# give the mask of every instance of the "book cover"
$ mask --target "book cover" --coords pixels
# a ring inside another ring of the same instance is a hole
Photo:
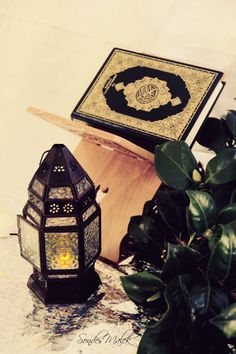
[[[169,140],[185,140],[191,145],[201,125],[212,107],[222,88],[221,81],[223,73],[218,71],[148,55],[137,53],[122,49],[114,48],[91,84],[75,108],[72,113],[72,119],[80,119],[94,126],[114,133],[145,147],[145,141],[148,147]]]

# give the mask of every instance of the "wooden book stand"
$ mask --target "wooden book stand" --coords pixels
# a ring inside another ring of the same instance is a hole
[[[96,186],[100,186],[100,193],[103,194],[100,204],[102,212],[102,251],[101,256],[113,262],[117,263],[119,260],[120,243],[127,232],[127,227],[131,216],[140,214],[146,201],[152,198],[161,182],[157,177],[154,170],[153,163],[154,158],[153,154],[118,136],[92,127],[81,121],[73,121],[44,111],[33,107],[28,107],[27,111],[37,116],[74,134],[78,135],[82,138],[74,153],[75,156],[94,182]]]

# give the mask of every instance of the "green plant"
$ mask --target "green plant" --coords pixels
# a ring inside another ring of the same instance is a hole
[[[138,354],[215,354],[234,353],[236,346],[236,159],[235,142],[236,138],[236,112],[231,110],[221,123],[220,130],[217,131],[218,139],[211,139],[211,149],[218,153],[209,161],[205,169],[197,161],[188,146],[183,142],[168,142],[155,148],[155,166],[157,174],[163,183],[152,200],[145,205],[143,215],[131,218],[126,239],[126,244],[137,259],[145,260],[156,267],[148,271],[141,271],[133,275],[121,277],[123,287],[130,298],[137,304],[147,308],[151,307],[161,314],[160,320],[147,327],[139,345]]]

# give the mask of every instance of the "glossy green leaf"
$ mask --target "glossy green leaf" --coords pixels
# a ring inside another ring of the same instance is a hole
[[[225,281],[229,277],[231,270],[232,264],[236,262],[236,235],[235,224],[231,223],[233,224],[220,225],[221,231],[221,235],[219,240],[213,249],[210,257],[207,269],[208,278],[220,281]]]
[[[171,342],[171,339],[166,340],[168,339],[163,340],[163,339],[152,332],[148,329],[146,329],[140,341],[138,349],[137,354],[173,354]]]
[[[236,203],[233,203],[228,205],[219,212],[217,218],[216,222],[219,224],[226,224],[231,222],[235,220],[236,220]]]
[[[206,192],[194,191],[187,190],[186,193],[188,194],[190,201],[189,207],[187,209],[187,217],[189,226],[191,230],[197,233],[201,233],[205,231],[208,227],[211,222],[216,216],[216,206],[213,198]]]
[[[229,110],[227,116],[226,114],[226,118],[225,118],[227,126],[231,133],[234,139],[236,139],[236,111],[233,110]]]
[[[236,188],[234,188],[231,194],[230,201],[231,204],[235,202],[236,202]]]
[[[150,331],[156,335],[162,334],[173,330],[177,315],[176,309],[172,298],[170,288],[167,286],[164,291],[164,296],[166,304],[166,310],[164,314],[162,316],[160,320],[153,325],[149,327]]]
[[[161,298],[162,294],[163,293],[159,291],[147,299],[147,302],[152,302],[157,300]]]
[[[133,216],[135,217],[131,217],[130,222],[128,226],[128,233],[131,237],[136,245],[142,249],[150,242],[153,246],[160,247],[160,246],[155,237],[156,233],[156,227],[154,222],[152,218],[148,216]]]
[[[211,323],[221,330],[228,339],[236,338],[236,302],[234,302],[234,303],[225,309],[218,315],[209,321],[211,322]]]
[[[166,223],[175,233],[187,233],[187,227],[185,211],[186,207],[188,203],[188,199],[184,191],[174,190],[169,188],[165,186],[164,188],[161,188],[157,191],[155,200],[156,200],[157,207],[159,212]]]
[[[184,190],[190,186],[194,185],[194,181],[192,179],[192,173],[194,169],[198,169],[197,162],[189,147],[186,143],[179,141],[171,141],[155,147],[155,164],[156,172],[160,179],[167,185],[180,190]]]
[[[184,309],[185,310],[180,311],[177,319],[174,333],[175,343],[177,347],[180,347],[186,350],[190,345],[190,323],[188,313],[189,312]]]
[[[221,235],[221,230],[217,228],[217,229],[213,234],[208,240],[208,245],[211,251],[213,251],[217,244],[220,239]]]
[[[165,282],[170,280],[177,275],[187,273],[193,269],[196,265],[196,264],[200,257],[199,253],[193,249],[189,247],[180,245],[168,244],[168,249],[167,258],[162,271],[162,278]]]
[[[182,311],[182,309],[189,305],[190,290],[192,286],[194,281],[194,277],[192,275],[188,274],[184,274],[182,275],[177,276],[167,285],[167,289],[169,292],[170,296],[169,296],[172,300],[174,304],[179,311]]]
[[[231,200],[233,191],[235,187],[236,183],[235,184],[236,181],[231,181],[231,182],[223,184],[216,184],[214,185],[212,184],[205,187],[210,188],[211,192],[211,194],[213,197],[215,201],[218,211],[222,209],[229,204],[235,201]]]
[[[162,263],[160,258],[162,253],[163,246],[162,245],[162,235],[160,234],[161,230],[161,224],[158,230],[152,217],[146,216],[133,216],[130,220],[128,227],[128,234],[130,239],[133,243],[138,251],[142,253],[144,257],[145,257],[154,264],[158,265]]]
[[[220,312],[226,307],[228,306],[228,295],[221,287],[213,286],[209,281],[205,281],[205,285],[195,288],[197,289],[191,294],[191,320],[193,324],[200,323],[200,324],[211,318]]]
[[[185,274],[183,275],[177,276],[171,280],[166,287],[166,301],[168,305],[168,311],[166,314],[163,322],[159,324],[159,328],[164,329],[164,328],[169,329],[170,332],[174,334],[174,342],[177,347],[186,348],[188,347],[190,340],[190,329],[189,312],[189,308],[190,290],[193,285],[193,283],[196,279],[191,275]],[[168,320],[168,323],[164,322]]]
[[[224,120],[220,120],[212,117],[207,119],[200,131],[197,137],[197,140],[199,144],[208,148],[216,153],[218,153],[226,149],[226,142],[228,138],[228,135],[224,128],[225,123],[226,124]]]
[[[165,286],[163,282],[156,276],[146,271],[144,272],[140,272],[133,275],[126,276],[122,276],[121,279],[124,289],[129,297],[134,301],[138,303],[143,303],[149,298],[158,292],[163,292]]]
[[[235,251],[233,251],[232,256],[231,266],[230,273],[225,283],[228,288],[232,290],[235,290],[236,288],[236,256]],[[233,221],[226,225],[226,226],[231,229],[232,234],[234,234],[236,238],[236,221]]]
[[[222,184],[230,182],[236,180],[236,149],[227,149],[221,152],[208,162],[206,169],[206,183],[215,184]]]

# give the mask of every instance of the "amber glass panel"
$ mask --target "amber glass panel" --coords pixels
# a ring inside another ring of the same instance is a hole
[[[41,197],[43,196],[44,190],[44,186],[41,182],[36,179],[34,179],[34,181],[32,185],[32,189]]]
[[[85,261],[85,266],[87,266],[94,258],[97,254],[99,250],[100,246],[99,233],[99,217],[96,217],[84,230],[84,241]]]
[[[67,233],[45,233],[45,244],[46,256],[47,268],[50,270],[60,270],[78,269],[78,234],[74,232],[69,232]]]
[[[54,188],[50,188],[49,195],[49,199],[73,199],[73,195],[70,187],[56,187]]]
[[[83,222],[84,222],[96,211],[96,207],[94,204],[92,205],[84,212],[82,216]]]
[[[20,236],[19,238],[21,250],[22,255],[37,268],[40,269],[40,260],[39,239],[39,232],[36,227],[35,227],[29,222],[22,217],[20,215],[18,218],[19,232]]]
[[[54,218],[48,218],[47,217],[45,226],[47,227],[60,226],[67,226],[76,225],[77,223],[76,218],[74,217],[56,217]]]
[[[85,177],[81,179],[76,185],[78,193],[79,196],[84,194],[87,190],[91,188],[91,184],[90,183],[87,179],[86,177]]]

